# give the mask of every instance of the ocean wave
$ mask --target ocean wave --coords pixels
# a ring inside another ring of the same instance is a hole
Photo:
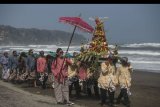
[[[18,48],[19,47],[23,48],[27,46],[11,46],[7,45],[9,46],[0,46],[0,48],[6,48],[17,47]]]
[[[70,46],[69,49],[80,49],[80,46]],[[60,48],[67,49],[69,47],[67,46],[59,46]]]
[[[141,43],[139,44],[135,43],[133,44],[125,44],[120,46],[123,47],[130,47],[134,48],[143,47],[160,47],[160,43]]]
[[[140,64],[139,60],[138,62],[131,62],[131,63],[133,67],[133,69],[142,69],[149,72],[156,72],[160,73],[160,69],[159,64],[158,62],[154,64],[151,62],[144,62],[146,63],[142,62]]]
[[[57,46],[55,45],[28,45],[28,47],[35,48],[57,48]]]
[[[140,61],[130,60],[131,63],[142,64],[160,64],[160,61]]]
[[[142,51],[138,50],[140,51],[136,50],[134,51],[128,50],[119,50],[119,54],[126,54],[135,55],[133,54],[140,55],[145,55],[156,56],[160,56],[160,52],[148,51]]]

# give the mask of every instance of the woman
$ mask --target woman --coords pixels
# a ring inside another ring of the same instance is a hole
[[[64,104],[64,101],[66,101],[66,104],[69,106],[75,104],[69,101],[69,88],[68,73],[68,65],[71,65],[71,61],[68,59],[63,57],[63,50],[60,48],[58,48],[56,52],[56,58],[52,63],[52,72],[54,76],[54,87],[55,97],[58,105],[59,104]]]
[[[127,57],[123,57],[121,60],[121,66],[118,68],[117,73],[119,84],[121,88],[121,90],[119,95],[117,99],[117,104],[119,104],[121,100],[121,98],[124,98],[124,104],[127,106],[125,107],[130,107],[130,103],[128,95],[132,94],[130,93],[131,81],[131,74],[130,74],[132,70],[132,68],[130,64],[128,63],[128,59]]]

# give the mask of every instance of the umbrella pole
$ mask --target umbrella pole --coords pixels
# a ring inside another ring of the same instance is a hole
[[[66,55],[68,51],[72,40],[77,26],[75,26],[71,37],[70,38],[69,44],[67,50],[66,51]]]
[[[70,40],[66,51],[65,55],[66,57],[66,53],[67,54],[71,43],[75,32],[77,26],[75,26],[72,34],[70,38]],[[64,76],[62,74],[62,70],[64,63],[65,59],[64,57],[63,61],[60,71],[60,72],[58,79],[59,83],[60,81],[60,76]],[[64,85],[64,80],[63,83]]]

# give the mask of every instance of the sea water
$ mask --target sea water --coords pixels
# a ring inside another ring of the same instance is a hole
[[[160,43],[142,43],[138,44],[136,43],[134,44],[127,44],[119,45],[118,48],[118,52],[120,56],[125,57],[123,56],[128,57],[128,58],[131,63],[133,67],[133,69],[143,69],[147,71],[154,72],[159,72],[160,74]],[[30,49],[34,49],[34,52],[38,53],[38,52],[42,50],[46,52],[44,53],[47,54],[51,51],[55,52],[57,48],[61,48],[65,51],[67,48],[67,46],[48,45],[47,45],[29,45],[25,46],[0,46],[0,53],[3,53],[5,51],[12,52],[13,50],[17,50],[19,52],[25,51],[26,52]],[[80,46],[70,46],[69,51],[69,53],[78,52],[79,52],[80,48]],[[109,47],[113,47],[113,45],[109,45]]]

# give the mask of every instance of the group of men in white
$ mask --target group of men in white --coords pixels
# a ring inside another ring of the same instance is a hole
[[[130,107],[129,95],[131,95],[130,89],[131,85],[131,72],[133,71],[132,67],[128,61],[128,58],[126,57],[122,57],[121,59],[121,63],[119,67],[116,67],[113,63],[112,57],[109,57],[107,61],[102,63],[101,64],[101,71],[100,75],[98,79],[98,87],[100,88],[101,94],[101,102],[102,106],[105,106],[106,102],[106,93],[108,93],[109,103],[110,106],[115,106],[115,104],[119,104],[120,104],[122,98],[124,98],[123,102],[126,107]],[[114,100],[115,92],[118,88],[119,85],[120,89],[120,93],[117,98],[116,103],[114,103]]]

